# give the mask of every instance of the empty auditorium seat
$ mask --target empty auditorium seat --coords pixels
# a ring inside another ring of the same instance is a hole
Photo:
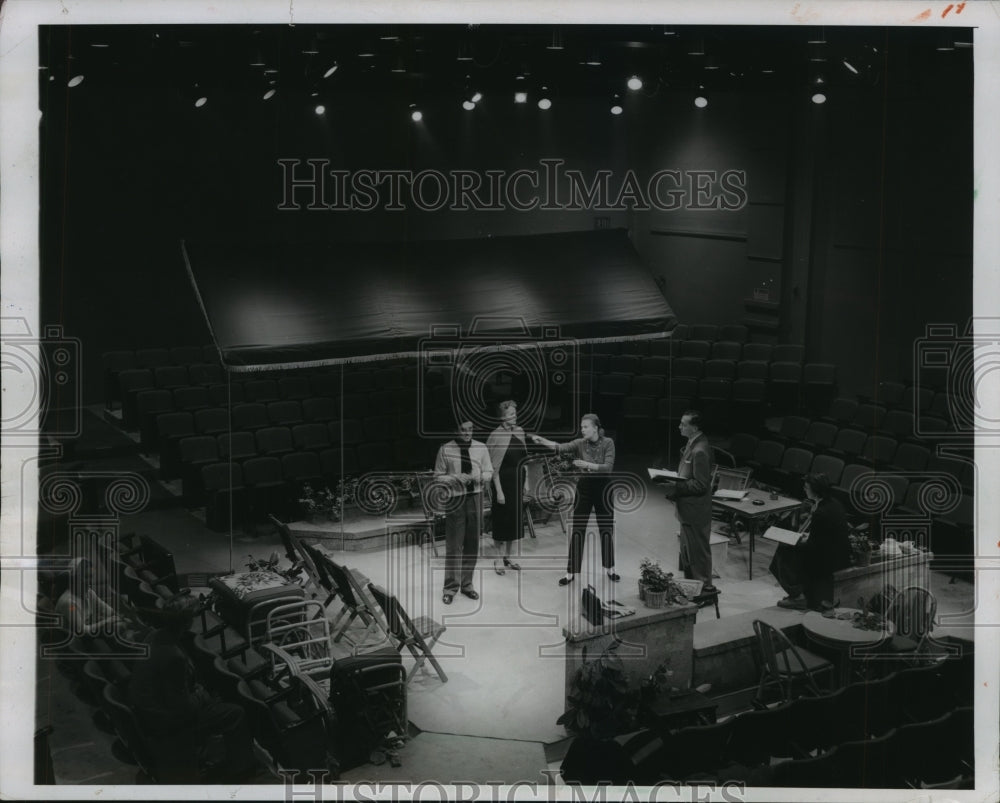
[[[107,351],[101,355],[104,373],[104,391],[106,408],[112,409],[115,402],[121,403],[121,392],[119,384],[119,375],[122,371],[136,368],[136,360],[134,351],[128,350]]]
[[[255,430],[268,427],[270,423],[268,419],[265,404],[257,402],[246,402],[233,406],[232,411],[232,426],[234,430]]]
[[[168,349],[162,348],[136,350],[135,354],[137,367],[152,369],[158,366],[170,365],[172,363]]]
[[[712,324],[695,324],[691,326],[690,333],[687,339],[694,340],[708,341],[711,342],[719,339],[719,329],[718,325]]]
[[[124,369],[118,375],[123,421],[124,428],[134,430],[138,426],[136,406],[136,397],[140,391],[155,389],[152,372],[149,368]]]
[[[328,429],[330,436],[331,444],[354,445],[360,444],[364,439],[364,434],[361,421],[354,419],[344,419],[328,422]]]
[[[891,463],[893,467],[902,471],[915,472],[923,471],[927,466],[930,459],[930,450],[918,444],[905,442],[899,444]]]
[[[182,366],[203,362],[202,346],[176,346],[169,349],[170,359],[174,365]]]
[[[387,471],[393,468],[393,449],[389,442],[363,443],[357,447],[358,460],[361,472],[376,471]]]
[[[375,389],[374,386],[374,372],[367,369],[360,369],[350,366],[343,366],[343,392],[346,394],[365,394]]]
[[[162,413],[171,412],[175,409],[171,392],[165,389],[142,390],[136,394],[136,420],[140,436],[141,449],[148,454],[158,450],[157,431],[156,427],[157,417]]]
[[[738,379],[749,379],[765,381],[768,379],[768,369],[769,363],[765,361],[744,359],[738,362],[736,368],[736,374]]]
[[[776,438],[787,445],[797,445],[802,442],[811,423],[810,419],[802,416],[791,415],[782,417],[780,428]]]
[[[633,378],[631,386],[631,396],[636,397],[647,397],[655,399],[661,397],[664,393],[664,381],[662,377],[658,376],[652,376],[640,375]]]
[[[749,330],[747,326],[740,324],[728,324],[720,326],[718,335],[718,339],[722,341],[729,341],[741,344],[745,344],[749,338]]]
[[[838,428],[835,424],[825,421],[811,421],[808,428],[801,438],[801,443],[815,450],[825,450],[832,447],[838,432]]]
[[[374,385],[377,390],[393,390],[402,387],[404,384],[403,372],[400,367],[390,368],[376,369],[373,377]]]
[[[173,398],[176,409],[194,411],[214,406],[207,388],[203,386],[187,386],[173,389]]]
[[[636,374],[640,372],[640,366],[643,359],[639,356],[627,354],[620,354],[610,358],[609,363],[609,372],[620,374]]]
[[[196,363],[188,366],[188,380],[191,385],[201,385],[208,386],[216,384],[221,384],[225,382],[225,375],[223,369],[218,364],[204,363]]]
[[[198,504],[202,501],[201,471],[202,467],[219,461],[216,437],[207,435],[201,435],[181,439],[178,446],[179,451],[183,496],[193,504]]]
[[[189,411],[160,413],[157,417],[156,427],[158,439],[160,459],[160,478],[167,480],[176,478],[180,469],[179,458],[179,443],[181,439],[195,435],[193,416]]]
[[[313,397],[322,397],[339,398],[342,392],[340,370],[339,368],[334,371],[315,373],[310,376],[310,386]]]
[[[217,443],[220,460],[226,461],[230,460],[237,461],[243,461],[258,456],[256,441],[254,433],[246,431],[240,431],[231,433],[224,433],[217,436]]]
[[[774,346],[768,343],[746,343],[743,345],[742,356],[743,360],[771,362]]]
[[[764,381],[760,379],[744,379],[734,381],[732,387],[732,425],[734,429],[742,431],[755,431],[763,427],[766,405],[766,386]]]
[[[225,382],[215,383],[208,385],[208,390],[211,403],[215,406],[227,407],[244,402],[243,383],[240,381],[230,380]]]
[[[872,435],[867,440],[860,456],[861,461],[876,467],[883,467],[891,464],[899,444],[895,439],[886,436]]]
[[[772,361],[769,366],[768,396],[776,412],[789,412],[798,409],[802,368],[800,363],[788,361]]]
[[[248,459],[243,464],[243,482],[247,489],[248,509],[252,521],[257,522],[265,520],[267,515],[273,515],[280,519],[287,519],[288,503],[288,491],[283,479],[280,460],[277,456],[269,455]]]
[[[303,374],[299,374],[292,376],[285,376],[278,379],[278,388],[281,398],[287,400],[294,400],[298,401],[310,397],[312,394],[308,377]]]
[[[860,430],[846,428],[839,430],[833,444],[828,451],[835,456],[840,457],[845,460],[852,460],[861,455],[868,437],[866,433]]]
[[[885,434],[890,435],[898,440],[906,440],[914,437],[915,424],[913,414],[909,411],[894,409],[889,409],[886,413],[880,428]]]
[[[837,395],[838,390],[837,379],[837,368],[834,364],[818,363],[808,363],[804,366],[802,380],[804,401],[806,408],[815,414],[820,414],[828,409],[830,403]]]
[[[345,393],[341,398],[341,415],[345,418],[362,418],[369,414],[368,407],[367,392],[363,393]],[[450,389],[446,387],[433,389],[432,397],[438,395],[443,397],[439,400],[432,400],[432,406],[445,406],[450,405]]]
[[[257,452],[261,455],[279,456],[293,451],[293,445],[291,431],[288,427],[281,426],[277,427],[267,427],[256,430],[255,435],[257,448]],[[247,484],[252,484],[248,477]]]
[[[711,342],[700,340],[687,340],[682,342],[680,353],[681,357],[686,358],[696,358],[700,360],[707,360],[711,352]]]
[[[363,419],[362,424],[362,428],[365,440],[370,441],[389,441],[394,440],[397,435],[396,428],[396,418],[393,416],[370,416]]]
[[[711,346],[710,358],[726,360],[737,362],[742,358],[742,351],[743,347],[741,343],[729,341],[716,341]]]
[[[201,470],[201,482],[204,489],[206,523],[209,528],[215,531],[225,531],[243,520],[245,500],[242,471],[240,463],[214,463],[203,466]]]
[[[314,422],[293,426],[292,431],[293,443],[296,449],[302,451],[320,451],[329,447],[331,443],[328,428],[325,423]]]
[[[748,465],[754,454],[759,440],[757,436],[746,432],[738,432],[731,437],[728,450],[734,457],[739,468]]]
[[[682,357],[673,360],[671,368],[671,378],[686,377],[695,379],[699,379],[703,376],[704,368],[704,360],[699,358],[689,357]]]
[[[805,352],[804,346],[800,344],[779,344],[774,346],[774,349],[770,358],[772,362],[796,362],[801,364],[804,360]]]
[[[359,465],[357,453],[354,447],[346,447],[344,448],[333,448],[324,450],[320,453],[321,465],[324,476],[327,480],[329,487],[333,488],[338,479],[356,474],[359,470]]]
[[[877,405],[869,404],[863,404],[858,406],[850,425],[851,426],[865,431],[871,433],[879,429],[886,414],[885,408]]]
[[[227,432],[230,427],[230,418],[229,413],[226,409],[219,407],[211,407],[197,410],[192,413],[196,432],[200,434],[216,434]]]
[[[301,404],[303,418],[306,423],[313,422],[324,422],[335,420],[339,415],[338,407],[335,399],[328,397],[314,397],[303,400]]]
[[[842,397],[838,397],[831,401],[830,406],[823,418],[839,427],[850,425],[853,421],[856,415],[858,408],[858,402],[853,399]]]
[[[731,360],[725,359],[710,359],[705,362],[704,367],[704,379],[719,379],[734,380],[736,373],[736,363]]]
[[[297,451],[282,456],[281,460],[282,476],[286,483],[301,485],[308,482],[313,485],[321,483],[323,474],[320,459],[318,453],[310,451]]]
[[[271,379],[252,379],[244,381],[244,397],[247,402],[265,402],[276,401],[281,398],[278,388],[277,380]]]
[[[289,399],[280,401],[271,402],[267,404],[267,413],[270,423],[276,426],[292,426],[296,424],[303,423],[303,416],[300,403],[298,401]]]
[[[158,366],[153,369],[154,383],[158,388],[173,389],[171,388],[182,387],[189,385],[188,371],[186,366],[182,365],[171,365],[167,366]]]

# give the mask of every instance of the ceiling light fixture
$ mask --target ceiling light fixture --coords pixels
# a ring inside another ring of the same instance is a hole
[[[637,76],[633,75],[627,81],[627,85],[630,90],[635,91],[642,89],[643,83],[641,79]]]
[[[541,98],[538,102],[538,108],[542,110],[547,110],[551,108],[552,104],[551,100],[547,98]]]
[[[324,79],[328,78],[334,74],[338,70],[339,64],[335,61],[326,71],[323,76]]]
[[[527,93],[523,91],[519,91],[514,93],[514,102],[518,104],[523,104],[527,102]]]

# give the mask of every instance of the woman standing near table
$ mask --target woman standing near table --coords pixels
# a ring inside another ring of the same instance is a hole
[[[621,577],[615,572],[614,551],[614,513],[611,500],[608,495],[609,478],[605,476],[613,470],[615,455],[615,446],[613,440],[605,436],[597,414],[587,413],[581,419],[581,437],[567,443],[559,444],[539,436],[531,436],[534,442],[555,450],[559,454],[574,456],[573,466],[583,473],[577,485],[575,507],[573,512],[569,555],[566,575],[559,580],[559,585],[564,586],[572,582],[581,569],[587,526],[592,510],[596,516],[601,544],[602,564],[611,580],[618,581]]]
[[[512,544],[523,537],[523,524],[521,520],[524,479],[523,462],[528,454],[525,431],[517,424],[517,404],[512,400],[500,402],[499,409],[501,423],[489,436],[486,444],[494,471],[493,479],[494,495],[492,507],[492,532],[497,558],[502,558],[502,567],[499,560],[494,559],[494,569],[499,576],[505,574],[505,569],[519,570],[520,566],[510,559]]]

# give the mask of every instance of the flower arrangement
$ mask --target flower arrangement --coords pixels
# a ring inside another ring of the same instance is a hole
[[[643,558],[640,562],[640,597],[644,599],[650,607],[661,607],[657,604],[649,604],[659,602],[659,595],[663,594],[662,604],[668,605],[679,604],[686,604],[688,600],[683,591],[674,580],[673,573],[666,572],[660,567],[659,563],[648,558]]]
[[[327,487],[320,489],[314,489],[310,483],[304,483],[298,501],[302,508],[303,512],[307,517],[314,518],[321,516],[325,516],[334,521],[340,521],[341,510],[343,498],[335,494]]]
[[[267,559],[255,558],[251,555],[247,556],[248,560],[245,564],[250,572],[250,576],[258,579],[268,573],[276,574],[290,582],[298,582],[302,569],[301,565],[293,565],[286,569],[279,568],[280,559],[277,552],[272,552]]]
[[[851,531],[848,537],[853,559],[856,565],[868,565],[871,561],[872,553],[876,546],[872,542],[863,532]]]

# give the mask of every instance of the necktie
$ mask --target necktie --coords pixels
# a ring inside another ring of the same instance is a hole
[[[472,466],[469,447],[469,444],[464,443],[460,443],[461,465],[461,472],[465,474],[472,474]],[[474,484],[470,481],[466,483],[466,489],[471,490]]]

